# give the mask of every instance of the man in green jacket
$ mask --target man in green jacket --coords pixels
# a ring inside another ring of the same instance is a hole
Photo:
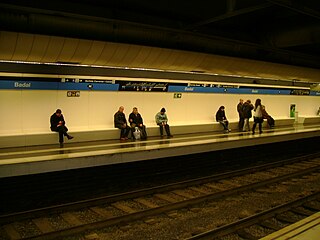
[[[162,138],[163,136],[163,129],[164,127],[167,134],[168,137],[173,137],[170,132],[170,128],[168,124],[168,120],[167,116],[165,112],[166,112],[165,108],[163,108],[156,114],[155,119],[158,126],[159,124],[160,130],[160,134]]]

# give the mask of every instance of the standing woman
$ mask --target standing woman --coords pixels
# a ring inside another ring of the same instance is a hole
[[[262,127],[263,119],[262,108],[261,99],[256,99],[254,110],[254,122],[252,130],[253,134],[255,133],[255,129],[257,124],[259,124],[259,132],[261,135],[262,131]]]

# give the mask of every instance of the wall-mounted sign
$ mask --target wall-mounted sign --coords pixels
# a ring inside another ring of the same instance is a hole
[[[176,99],[180,98],[178,99],[182,98],[182,93],[174,93],[174,98]]]
[[[139,82],[123,81],[119,81],[120,86],[119,90],[122,91],[133,91],[152,92],[166,92],[168,83],[164,83],[148,82]]]
[[[67,91],[67,97],[80,97],[80,91]]]
[[[310,90],[304,89],[293,89],[295,90],[291,90],[290,94],[293,95],[310,95]]]

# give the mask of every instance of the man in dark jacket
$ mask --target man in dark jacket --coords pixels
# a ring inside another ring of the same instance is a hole
[[[244,123],[243,111],[243,107],[244,101],[243,99],[240,99],[238,104],[237,107],[237,111],[239,115],[239,131],[242,131]]]
[[[134,136],[134,132],[136,127],[138,127],[140,131],[140,138],[142,139],[146,139],[147,137],[146,128],[144,124],[143,125],[143,120],[140,114],[138,111],[137,107],[134,107],[132,112],[129,116],[129,120],[132,132],[132,136]]]
[[[64,136],[66,136],[69,140],[73,138],[72,136],[71,136],[67,133],[68,129],[65,125],[65,121],[61,110],[59,109],[57,109],[55,113],[50,117],[50,122],[51,126],[50,127],[51,131],[54,131],[59,133],[59,139],[60,145],[63,145],[64,140]]]
[[[231,131],[232,130],[228,128],[228,123],[229,123],[226,117],[225,112],[225,108],[224,106],[220,106],[220,107],[216,114],[216,121],[220,123],[223,127],[224,128],[224,132],[227,133]]]
[[[120,106],[118,111],[114,114],[114,126],[115,128],[119,128],[121,131],[120,136],[120,140],[127,140],[130,132],[130,128],[127,124],[127,122],[124,112],[123,114],[124,108],[123,106]]]
[[[254,108],[254,107],[251,102],[251,100],[248,100],[244,103],[243,108],[243,113],[244,121],[243,130],[245,133],[246,129],[249,131],[250,131],[249,119],[252,117],[252,111]]]

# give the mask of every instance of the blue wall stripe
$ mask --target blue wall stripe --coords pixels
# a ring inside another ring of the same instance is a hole
[[[15,89],[36,90],[88,90],[117,91],[119,87],[119,84],[114,84],[94,83],[72,83],[66,82],[68,83],[56,82],[50,82],[28,81],[0,81],[0,89]],[[92,88],[87,87],[91,84]]]
[[[71,90],[110,91],[119,91],[119,84],[103,83],[85,83],[63,82],[51,82],[29,81],[5,81],[0,80],[0,89],[10,89],[43,90]],[[265,89],[243,88],[224,88],[212,87],[190,86],[182,86],[168,85],[168,92],[182,92],[205,93],[209,93],[244,94],[259,94],[282,95],[290,95],[291,90],[283,89]],[[310,91],[310,96],[320,96],[320,92],[314,91]]]

